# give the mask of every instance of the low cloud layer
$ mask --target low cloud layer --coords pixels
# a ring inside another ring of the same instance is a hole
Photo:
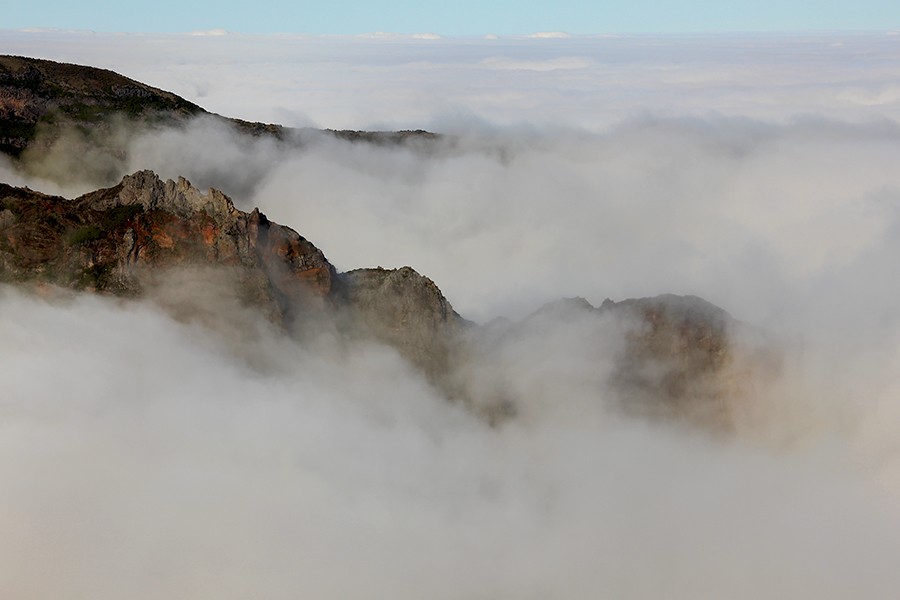
[[[387,595],[400,598],[437,597],[566,598],[601,593],[626,598],[721,596],[753,599],[762,594],[803,598],[887,597],[899,582],[893,560],[900,547],[900,529],[889,471],[861,447],[858,433],[819,435],[798,446],[774,446],[751,437],[716,441],[699,433],[620,419],[576,387],[510,388],[543,403],[542,416],[493,429],[461,407],[447,402],[393,353],[375,346],[325,347],[291,341],[260,323],[245,347],[210,327],[175,321],[155,307],[92,297],[44,300],[7,288],[0,291],[0,357],[4,363],[2,494],[0,502],[4,596],[23,597],[113,598],[118,597],[296,597],[297,591],[327,598]],[[584,368],[576,355],[568,357],[569,371]],[[530,350],[517,346],[518,361]]]
[[[472,385],[514,397],[523,411],[496,429],[433,387],[394,351],[372,343],[289,337],[235,302],[211,282],[189,288],[180,281],[145,303],[0,287],[0,442],[5,450],[0,465],[0,595],[6,597],[133,598],[260,597],[634,598],[890,598],[900,584],[894,562],[900,547],[900,455],[896,450],[900,361],[900,286],[896,265],[900,224],[900,133],[891,86],[893,38],[781,39],[772,57],[761,42],[741,51],[739,42],[680,40],[670,48],[680,68],[665,67],[653,39],[593,40],[362,41],[282,40],[286,53],[312,52],[309,63],[276,62],[252,37],[176,38],[186,45],[147,53],[160,39],[56,33],[42,52],[47,57],[112,67],[230,115],[275,121],[279,102],[323,126],[444,124],[445,138],[428,146],[377,147],[312,136],[300,147],[240,139],[209,120],[194,121],[183,131],[129,132],[122,173],[145,168],[227,191],[242,210],[257,207],[316,243],[339,268],[410,265],[434,280],[461,314],[476,321],[523,316],[548,301],[578,294],[593,302],[669,292],[706,297],[775,341],[783,359],[777,375],[755,381],[749,420],[730,436],[713,436],[678,425],[629,419],[612,410],[601,385],[616,344],[615,324],[564,320],[531,330],[470,373]],[[28,176],[11,163],[0,165],[3,181],[73,196],[97,184],[73,163],[54,161]],[[502,100],[454,97],[450,111],[433,97],[480,69],[508,92]],[[6,31],[2,36],[26,55],[40,37]],[[205,315],[175,310],[184,302],[205,306]],[[408,61],[410,43],[425,57]],[[495,119],[492,101],[510,113]],[[424,73],[413,95],[405,86]],[[708,56],[710,44],[731,50]],[[565,127],[546,126],[563,113]],[[172,57],[193,56],[179,68]]]

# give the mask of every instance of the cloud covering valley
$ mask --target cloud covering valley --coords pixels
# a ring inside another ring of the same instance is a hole
[[[670,423],[627,418],[613,409],[602,382],[619,342],[615,323],[560,320],[499,347],[475,383],[514,396],[525,410],[497,428],[448,398],[392,350],[371,342],[286,335],[211,284],[183,292],[219,318],[178,318],[162,300],[135,301],[0,287],[0,445],[0,533],[0,596],[19,598],[297,598],[419,597],[474,598],[890,598],[900,583],[894,560],[900,550],[900,377],[900,143],[897,35],[842,35],[801,38],[601,38],[462,40],[151,36],[0,32],[6,51],[101,66],[181,95],[215,112],[247,119],[336,128],[428,128],[445,134],[436,142],[385,147],[347,142],[307,132],[301,145],[242,139],[208,119],[195,120],[182,130],[123,132],[127,153],[110,167],[120,176],[142,168],[224,190],[241,210],[259,209],[313,241],[339,269],[411,266],[435,281],[459,313],[482,324],[499,317],[521,319],[549,301],[581,295],[591,302],[671,293],[703,296],[773,341],[782,357],[778,374],[755,381],[746,423],[724,436]],[[111,182],[82,171],[74,158],[89,140],[77,138],[28,166],[0,163],[0,180],[70,197]]]

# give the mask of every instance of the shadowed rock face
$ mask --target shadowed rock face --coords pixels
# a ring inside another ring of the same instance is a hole
[[[549,403],[597,402],[620,414],[696,425],[720,433],[734,430],[745,419],[753,399],[753,383],[761,374],[769,378],[777,372],[777,358],[758,331],[732,318],[727,312],[695,296],[664,295],[616,302],[607,300],[597,308],[581,297],[551,302],[520,322],[500,320],[466,331],[453,382],[460,395],[489,420],[498,424],[515,415],[525,417]]]
[[[665,417],[682,417],[720,428],[733,426],[733,402],[741,395],[732,372],[735,361],[732,340],[739,325],[727,312],[696,296],[661,295],[653,298],[631,299],[616,303],[607,299],[597,312],[615,314],[629,323],[625,333],[625,343],[610,381],[621,397],[626,400],[625,408],[631,413]]]
[[[461,329],[471,324],[458,315],[433,281],[407,266],[399,269],[359,269],[340,274],[351,329],[363,331],[397,348],[402,355],[434,378],[439,378],[447,369]]]

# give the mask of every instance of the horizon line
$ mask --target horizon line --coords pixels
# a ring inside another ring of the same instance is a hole
[[[577,39],[592,39],[638,37],[684,37],[769,36],[778,37],[794,35],[869,35],[900,36],[900,29],[895,28],[875,29],[791,29],[757,30],[752,29],[677,31],[615,31],[588,33],[574,33],[558,30],[548,30],[517,33],[500,33],[490,32],[471,34],[447,34],[431,31],[400,32],[390,31],[371,31],[359,33],[317,33],[284,31],[280,32],[253,32],[214,28],[177,31],[129,31],[47,27],[21,27],[17,28],[0,28],[0,33],[44,34],[55,33],[96,35],[175,36],[220,38],[227,37],[274,37],[331,38],[384,40],[401,39],[423,41],[458,40],[477,40],[528,39],[550,41]]]

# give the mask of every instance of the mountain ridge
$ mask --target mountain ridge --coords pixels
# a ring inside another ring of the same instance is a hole
[[[320,249],[293,229],[273,222],[256,208],[247,213],[236,208],[228,196],[214,188],[203,193],[183,178],[165,181],[147,169],[124,177],[120,183],[70,200],[0,183],[0,282],[22,285],[52,285],[74,290],[137,298],[150,294],[166,272],[190,270],[198,278],[205,268],[217,271],[240,304],[263,314],[290,332],[329,326],[341,335],[374,340],[393,348],[452,398],[459,398],[496,423],[516,413],[515,403],[507,398],[492,398],[489,391],[475,389],[461,374],[482,367],[473,363],[480,347],[492,357],[519,336],[531,336],[549,321],[558,329],[573,321],[589,327],[610,316],[629,324],[617,362],[607,383],[643,400],[629,403],[631,413],[680,415],[714,428],[726,427],[737,393],[731,379],[735,362],[731,331],[741,325],[725,311],[697,297],[668,295],[617,302],[608,299],[598,308],[579,298],[548,304],[521,322],[507,324],[505,336],[490,349],[490,327],[476,325],[457,314],[436,283],[407,266],[397,269],[365,268],[339,273]],[[591,343],[601,344],[618,335],[611,330]]]
[[[84,131],[109,128],[112,121],[118,119],[139,127],[183,126],[191,118],[204,117],[214,119],[241,134],[300,144],[304,134],[314,132],[349,141],[386,145],[400,144],[412,139],[429,141],[439,138],[437,134],[423,130],[371,131],[295,128],[226,117],[209,111],[175,94],[134,80],[111,70],[14,55],[0,55],[0,152],[16,159],[31,149],[36,152],[42,152],[68,128]],[[111,151],[121,151],[114,146]]]
[[[524,368],[514,360],[520,339],[544,350],[553,378],[553,339],[560,331],[591,332],[578,350],[598,357],[598,376],[590,384],[597,394],[624,398],[624,412],[653,417],[677,418],[718,431],[732,426],[745,392],[742,379],[762,362],[740,350],[734,333],[743,327],[726,312],[698,297],[666,295],[615,302],[608,299],[596,308],[581,297],[550,303],[523,320],[476,325],[457,313],[436,283],[407,266],[396,269],[358,268],[340,273],[321,250],[295,230],[269,220],[257,207],[247,213],[236,208],[230,197],[217,189],[199,190],[183,177],[164,180],[151,170],[139,170],[119,178],[115,184],[69,199],[0,183],[0,283],[66,289],[135,298],[157,295],[173,272],[180,284],[208,283],[239,305],[258,312],[293,336],[326,330],[341,338],[372,340],[394,349],[450,399],[459,400],[495,424],[529,408],[515,398],[496,393],[494,365],[514,370]],[[223,118],[177,96],[106,70],[28,58],[0,56],[0,150],[17,160],[46,153],[49,144],[69,127],[83,132],[87,141],[101,147],[109,141],[94,136],[121,118],[141,127],[181,126],[199,116],[216,119],[245,135],[271,137],[285,143],[301,143],[287,127]],[[362,144],[399,144],[413,139],[434,140],[439,136],[428,132],[323,132]],[[183,294],[176,310],[183,319],[212,311]],[[124,150],[113,142],[103,150],[113,155]]]

